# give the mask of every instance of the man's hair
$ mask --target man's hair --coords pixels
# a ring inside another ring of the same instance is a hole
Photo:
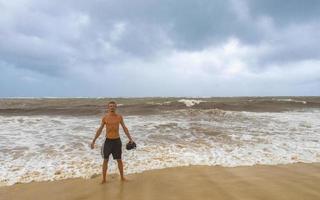
[[[115,101],[109,101],[107,105],[110,106],[108,105],[113,104],[117,105]]]

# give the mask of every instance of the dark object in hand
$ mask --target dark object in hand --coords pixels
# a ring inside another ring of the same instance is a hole
[[[126,149],[129,150],[137,148],[136,147],[136,143],[134,142],[128,142],[126,145]]]

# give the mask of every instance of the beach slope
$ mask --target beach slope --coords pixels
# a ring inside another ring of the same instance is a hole
[[[55,199],[64,200],[80,200],[89,199],[93,200],[108,199],[135,199],[139,200],[166,199],[217,199],[221,200],[228,199],[243,199],[248,200],[252,199],[295,200],[307,199],[312,200],[320,199],[320,163],[307,164],[301,163],[296,164],[267,166],[265,165],[259,165],[248,167],[241,167],[197,166],[171,168],[159,170],[153,170],[138,174],[128,175],[129,181],[125,182],[119,181],[119,176],[115,174],[109,175],[107,184],[101,185],[100,182],[101,176],[87,180],[83,179],[69,179],[60,181],[42,182],[35,182],[24,184],[18,184],[11,186],[0,187],[0,199],[6,200],[25,199],[44,199],[51,200]]]

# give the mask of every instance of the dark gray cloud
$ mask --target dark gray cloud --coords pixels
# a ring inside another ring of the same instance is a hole
[[[250,12],[253,16],[258,17],[262,15],[271,16],[277,25],[282,26],[286,26],[291,23],[298,24],[303,23],[307,21],[316,22],[320,19],[319,13],[320,7],[320,1],[316,0],[308,0],[304,1],[298,0],[283,1],[271,0],[266,1],[262,0],[248,0],[248,4],[250,8]]]
[[[289,2],[279,1],[230,0],[180,1],[168,1],[145,0],[131,1],[116,0],[103,1],[99,0],[87,1],[30,1],[0,1],[0,30],[1,96],[37,95],[98,96],[107,95],[103,90],[104,84],[122,83],[115,86],[108,94],[127,96],[151,95],[156,91],[161,95],[187,95],[189,91],[195,95],[242,95],[257,95],[268,81],[283,82],[283,87],[277,90],[276,94],[287,91],[298,95],[302,87],[311,94],[319,94],[309,89],[319,86],[318,66],[320,58],[320,27],[319,18],[320,2],[316,0],[304,1],[293,0]],[[277,74],[285,77],[287,70],[292,70],[291,78],[281,80]],[[244,91],[245,86],[254,84],[258,88]],[[216,94],[209,89],[213,86],[219,86]],[[133,92],[132,87],[141,88],[138,93]],[[286,84],[299,89],[296,93]],[[300,72],[302,67],[309,72]],[[273,95],[270,90],[266,95]],[[230,87],[237,87],[233,91]]]

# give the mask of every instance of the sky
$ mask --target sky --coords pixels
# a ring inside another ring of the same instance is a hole
[[[225,96],[320,96],[320,0],[289,0],[285,1],[273,0],[173,0],[137,0],[133,1],[115,0],[9,0],[0,0],[0,97],[130,97],[171,96],[200,97]]]

